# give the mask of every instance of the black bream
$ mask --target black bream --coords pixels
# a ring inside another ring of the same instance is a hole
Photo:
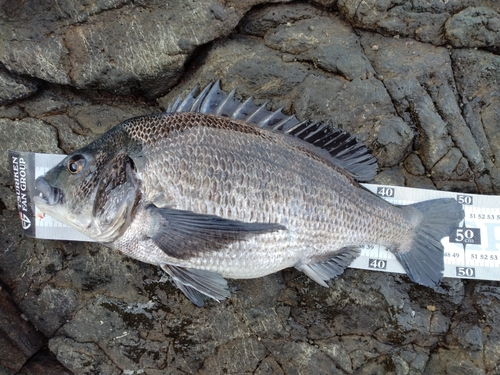
[[[406,206],[394,206],[361,187],[355,180],[368,181],[376,174],[377,162],[367,148],[345,132],[317,122],[304,121],[256,106],[251,99],[241,102],[221,91],[218,83],[207,86],[196,98],[193,91],[184,100],[178,99],[165,113],[129,119],[113,128],[91,144],[74,152],[35,182],[40,196],[33,198],[40,210],[96,240],[141,261],[161,266],[172,278],[174,282],[196,305],[201,306],[208,297],[219,300],[230,296],[225,278],[257,278],[290,267],[296,267],[321,285],[340,274],[360,254],[359,245],[370,243],[384,244],[393,252],[412,280],[425,286],[436,286],[443,276],[443,247],[440,241],[465,217],[462,206],[453,199],[439,199]]]

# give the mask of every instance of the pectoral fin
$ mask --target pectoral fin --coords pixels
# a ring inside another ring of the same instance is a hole
[[[295,267],[300,270],[313,280],[324,287],[328,287],[327,281],[343,273],[345,269],[351,264],[353,260],[359,256],[360,252],[360,248],[350,247],[342,249],[330,258],[321,262],[302,264]]]
[[[151,204],[147,209],[151,216],[153,225],[150,231],[150,237],[157,246],[170,256],[180,259],[188,259],[204,251],[217,251],[234,241],[244,240],[251,236],[287,229],[282,225],[270,223],[248,223],[240,221],[226,219],[213,215],[201,214],[190,211],[179,210],[168,208],[159,208]]]
[[[205,301],[209,298],[219,301],[229,297],[230,293],[228,290],[227,282],[220,274],[204,270],[184,268],[166,264],[162,265],[162,269],[169,274],[177,287],[198,307],[203,307]]]

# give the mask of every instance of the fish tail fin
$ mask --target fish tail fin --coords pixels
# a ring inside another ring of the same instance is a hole
[[[443,277],[444,263],[444,248],[440,239],[450,235],[452,230],[457,227],[464,217],[464,213],[462,205],[452,198],[441,198],[417,203],[401,207],[405,210],[413,211],[418,210],[422,216],[420,221],[415,229],[413,238],[400,248],[395,251],[396,257],[405,270],[410,279],[419,284],[430,287],[434,287],[438,285]]]

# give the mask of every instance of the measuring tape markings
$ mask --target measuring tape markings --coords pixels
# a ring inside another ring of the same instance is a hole
[[[409,204],[430,199],[449,197],[454,198],[464,206],[465,218],[461,225],[453,230],[449,237],[445,237],[442,241],[445,248],[444,255],[445,268],[444,277],[473,278],[495,280],[500,280],[500,196],[487,196],[472,194],[447,192],[432,190],[364,184],[369,190],[394,204]],[[370,269],[404,273],[401,266],[394,266],[395,257],[386,250],[380,250],[381,246],[370,246],[363,246],[362,254],[353,265],[355,268]]]

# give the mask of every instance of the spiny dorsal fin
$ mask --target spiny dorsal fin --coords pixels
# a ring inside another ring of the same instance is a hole
[[[183,100],[180,95],[173,104],[168,106],[166,113],[195,112],[217,115],[243,121],[267,129],[289,135],[302,140],[316,147],[307,148],[322,158],[326,158],[349,173],[353,177],[360,181],[370,181],[377,172],[377,161],[365,145],[357,141],[355,137],[342,130],[320,122],[313,122],[308,120],[300,122],[294,115],[288,116],[282,113],[282,108],[275,111],[270,111],[266,108],[267,102],[260,106],[254,104],[252,97],[242,102],[234,97],[235,89],[228,94],[220,89],[220,80],[213,84],[209,84],[195,98],[196,86]]]

